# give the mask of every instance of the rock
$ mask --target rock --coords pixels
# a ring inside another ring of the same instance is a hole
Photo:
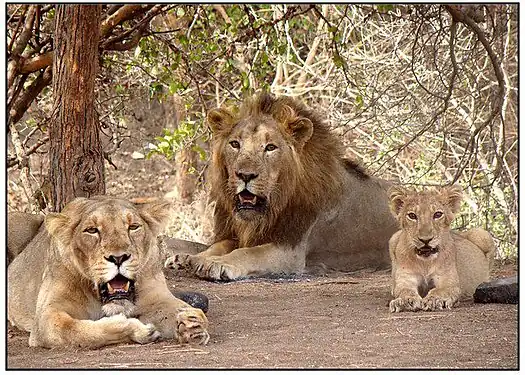
[[[172,293],[175,297],[187,303],[192,307],[201,309],[205,313],[208,311],[209,301],[205,295],[201,293],[188,291],[183,291],[179,292]]]
[[[131,156],[133,160],[134,159],[136,160],[140,159],[144,159],[145,158],[144,154],[140,153],[141,152],[134,151]]]
[[[495,303],[518,304],[518,283],[517,276],[498,279],[483,283],[478,286],[474,294],[474,302],[479,303]]]

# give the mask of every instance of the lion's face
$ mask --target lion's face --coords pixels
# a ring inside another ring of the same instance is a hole
[[[291,169],[294,164],[293,157],[293,151],[275,120],[267,116],[244,119],[238,123],[227,138],[223,150],[224,160],[228,175],[227,188],[234,200],[234,212],[239,218],[249,220],[258,215],[265,215],[269,207],[278,205],[284,197],[280,196],[282,185],[293,183],[293,173]],[[288,168],[288,182],[286,178],[286,172]]]
[[[295,189],[297,173],[300,167],[297,154],[312,134],[312,124],[309,119],[298,117],[290,107],[286,106],[275,111],[272,115],[264,113],[246,113],[237,118],[224,109],[213,110],[208,115],[208,120],[214,132],[214,163],[223,166],[222,184],[229,198],[234,216],[238,219],[251,221],[277,211],[286,205],[288,199],[292,198],[289,192]]]
[[[168,215],[169,205],[164,202],[147,205],[135,206],[127,201],[104,197],[91,198],[93,199],[78,198],[68,204],[60,214],[49,214],[46,218],[46,228],[57,245],[58,255],[64,263],[90,282],[98,293],[103,304],[118,300],[134,301],[135,283],[139,274],[150,258],[157,256],[155,238]]]
[[[408,236],[412,243],[415,251],[418,256],[425,259],[434,257],[439,252],[443,233],[450,231],[450,224],[459,210],[462,195],[461,188],[455,185],[422,192],[410,191],[400,187],[394,187],[390,189],[390,206],[402,229]]]

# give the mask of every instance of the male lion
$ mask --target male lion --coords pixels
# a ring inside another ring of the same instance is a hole
[[[476,228],[463,232],[450,231],[450,224],[459,210],[462,197],[461,187],[455,185],[419,192],[413,191],[400,187],[393,187],[389,190],[391,211],[399,222],[402,229],[393,235],[389,243],[389,248],[392,265],[392,294],[394,298],[390,303],[390,312],[449,309],[461,298],[471,298],[477,286],[488,279],[495,252],[495,245],[489,233],[481,228]]]
[[[277,98],[265,92],[245,101],[237,114],[223,108],[211,110],[206,117],[213,133],[212,158],[210,169],[211,197],[216,203],[214,215],[214,244],[206,250],[196,255],[176,254],[166,260],[166,267],[189,269],[199,277],[214,280],[229,280],[272,273],[302,273],[306,266],[331,270],[350,271],[366,267],[381,268],[389,267],[387,247],[388,240],[398,227],[389,212],[385,182],[367,175],[356,163],[343,159],[343,143],[329,131],[327,124],[311,110],[295,100],[285,97]]]
[[[14,259],[8,267],[8,319],[13,325],[30,332],[29,345],[48,347],[66,346],[97,347],[112,344],[130,342],[147,343],[160,339],[176,338],[181,342],[206,344],[209,338],[207,331],[208,322],[203,312],[172,296],[165,281],[156,236],[163,227],[169,213],[169,204],[160,202],[136,206],[125,200],[106,197],[78,198],[69,203],[60,214],[47,214],[45,221],[36,235]],[[40,219],[34,215],[35,226]]]

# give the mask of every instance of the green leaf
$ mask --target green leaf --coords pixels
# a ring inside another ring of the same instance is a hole
[[[362,108],[364,105],[364,101],[362,95],[357,95],[355,99],[355,103],[358,108]]]
[[[385,12],[392,11],[394,9],[394,5],[390,4],[379,4],[381,5],[377,5],[377,10],[380,12],[387,13]]]
[[[333,61],[336,67],[340,68],[344,66],[345,65],[344,62],[343,58],[338,54],[335,54],[333,57]]]

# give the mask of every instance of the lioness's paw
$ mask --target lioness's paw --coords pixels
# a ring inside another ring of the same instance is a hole
[[[133,318],[128,319],[129,325],[133,328],[130,336],[132,340],[138,343],[143,344],[153,342],[160,338],[161,334],[158,332],[153,324],[143,324],[140,320]]]
[[[177,336],[180,343],[186,343],[200,345],[206,345],[208,342],[210,337],[207,331],[208,321],[202,310],[193,308],[182,308],[177,315]]]
[[[454,298],[437,296],[431,295],[427,295],[422,301],[422,309],[426,311],[430,311],[446,309],[451,309],[454,305],[456,301]]]
[[[414,297],[403,297],[397,298],[391,301],[389,305],[390,311],[391,312],[414,311],[421,310],[422,306],[421,304],[422,300],[420,296]]]
[[[144,344],[155,341],[160,337],[160,333],[155,328],[152,324],[145,324],[135,318],[128,318],[123,314],[117,314],[113,316],[101,318],[98,322],[103,325],[103,329],[106,334],[110,334],[123,339],[128,338],[137,343]]]

